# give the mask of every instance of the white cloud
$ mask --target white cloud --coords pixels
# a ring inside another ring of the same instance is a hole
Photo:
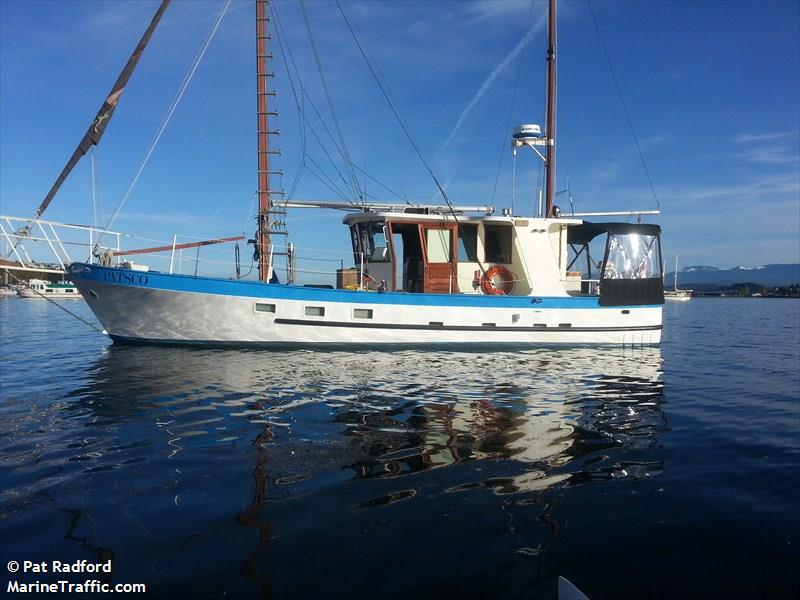
[[[774,164],[780,164],[795,163],[800,161],[800,155],[796,150],[783,147],[763,147],[759,148],[754,148],[743,154],[739,155],[742,158],[744,158],[750,162]]]
[[[531,5],[530,0],[477,0],[467,5],[467,12],[470,17],[480,20],[500,18],[501,19],[526,15],[530,9]]]
[[[748,143],[780,139],[789,136],[791,132],[774,132],[776,133],[754,134],[739,134],[732,139],[732,142],[737,143]]]

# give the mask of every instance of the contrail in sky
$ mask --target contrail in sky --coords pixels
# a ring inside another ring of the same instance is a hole
[[[527,31],[516,45],[485,79],[476,93],[462,112],[450,134],[435,155],[439,156],[449,145],[453,140],[466,117],[480,100],[485,93],[498,76],[509,66],[520,53],[535,34],[544,27],[546,13],[542,13],[529,31]]]

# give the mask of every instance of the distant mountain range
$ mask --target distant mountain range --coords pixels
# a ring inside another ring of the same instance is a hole
[[[753,283],[767,287],[774,287],[787,286],[800,283],[800,263],[796,264],[771,264],[753,268],[737,267],[730,269],[721,269],[711,266],[689,266],[678,270],[678,287],[697,285],[731,286],[736,284]],[[665,287],[671,287],[674,281],[674,272],[668,272],[665,278]]]

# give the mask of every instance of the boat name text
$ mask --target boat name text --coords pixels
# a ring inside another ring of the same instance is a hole
[[[128,272],[116,270],[106,270],[104,273],[104,280],[116,283],[143,286],[147,286],[149,281],[148,275],[142,273]]]

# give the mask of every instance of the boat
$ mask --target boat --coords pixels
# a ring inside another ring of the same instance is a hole
[[[18,289],[17,294],[23,298],[81,298],[82,296],[78,288],[72,282],[63,281],[55,283],[38,279],[30,279],[27,285]]]
[[[664,295],[659,225],[640,223],[642,215],[659,211],[603,213],[637,218],[637,223],[588,221],[579,214],[564,215],[555,204],[555,0],[550,0],[547,60],[547,128],[530,124],[517,127],[512,134],[513,148],[532,147],[545,163],[544,201],[536,215],[519,216],[506,209],[496,215],[493,206],[460,206],[450,202],[442,188],[443,204],[360,202],[356,203],[286,200],[272,192],[270,182],[269,118],[267,80],[268,41],[266,0],[256,0],[257,63],[258,210],[255,244],[259,281],[194,276],[115,265],[108,255],[100,263],[78,262],[70,265],[67,272],[112,340],[119,343],[228,346],[335,345],[382,347],[393,344],[431,346],[439,344],[507,345],[586,344],[658,344],[661,338]],[[342,209],[353,252],[353,267],[338,269],[335,288],[277,282],[271,241],[277,213],[306,207]]]
[[[664,296],[665,300],[676,301],[689,301],[692,297],[693,290],[689,289],[678,289],[678,258],[677,254],[675,259],[674,282],[673,290],[664,289]]]

